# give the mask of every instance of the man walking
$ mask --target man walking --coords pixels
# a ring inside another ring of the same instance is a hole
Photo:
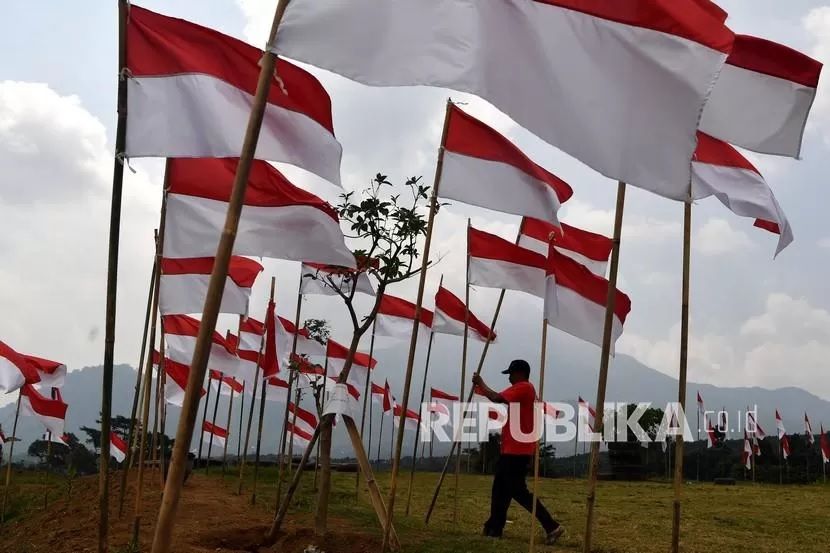
[[[525,360],[514,360],[502,374],[508,374],[511,386],[501,392],[496,392],[488,387],[480,375],[473,375],[473,383],[486,398],[495,403],[508,404],[508,418],[502,430],[501,447],[501,455],[497,465],[492,488],[490,517],[484,525],[484,536],[499,538],[502,534],[511,500],[515,501],[530,513],[532,509],[533,494],[529,491],[525,480],[533,461],[536,445],[535,441],[519,441],[515,435],[520,430],[522,434],[528,435],[532,433],[534,425],[534,406],[536,399],[536,391],[530,380],[530,366]],[[536,516],[546,533],[546,545],[553,545],[564,532],[563,527],[553,518],[537,498],[536,505]],[[518,411],[519,421],[511,420],[511,411]],[[511,404],[519,405],[510,409]]]

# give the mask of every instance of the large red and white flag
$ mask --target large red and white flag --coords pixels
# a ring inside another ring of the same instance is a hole
[[[301,449],[307,448],[313,436],[313,431],[310,433],[302,429],[302,426],[289,424],[286,428],[288,439],[297,447]]]
[[[209,158],[239,157],[256,90],[260,69],[261,51],[236,39],[187,21],[166,16],[132,5],[127,26],[127,66],[124,72],[128,85],[126,152],[127,157]],[[311,74],[284,60],[278,60],[274,77],[267,101],[255,157],[295,165],[339,185],[342,148],[334,136],[330,99],[324,88]]]
[[[110,454],[117,462],[122,463],[126,458],[128,450],[128,444],[119,435],[114,432],[110,432]]]
[[[436,388],[431,388],[430,393],[430,402],[429,413],[442,413],[448,417],[452,417],[453,408],[454,404],[458,403],[459,397]]]
[[[308,262],[301,265],[301,277],[300,293],[304,295],[323,295],[334,296],[338,295],[337,289],[345,295],[350,294],[354,279],[355,272],[336,266]],[[376,294],[368,274],[365,270],[361,270],[357,272],[356,283],[356,292],[371,296]],[[358,258],[356,262],[361,268],[365,268],[364,261]]]
[[[707,438],[707,448],[713,448],[717,443],[717,435],[710,419],[709,421],[708,419],[706,428]]]
[[[786,460],[788,459],[791,453],[791,447],[789,441],[788,435],[784,435],[780,438],[781,444],[781,448],[783,459]]]
[[[570,0],[470,2],[465,0],[292,0],[285,13],[273,51],[373,86],[433,85],[478,95],[547,142],[611,178],[649,189],[680,201],[688,198],[689,162],[695,147],[695,135],[703,106],[731,48],[734,36],[719,16],[698,0],[652,0],[598,1]]]
[[[199,331],[200,321],[186,315],[167,315],[161,318],[167,346],[166,356],[174,361],[189,366],[192,360]],[[215,330],[212,335],[210,355],[208,362],[208,367],[224,374],[238,377],[244,380],[253,380],[254,374],[247,374],[246,365],[241,365],[232,345]]]
[[[19,389],[25,384],[39,383],[41,378],[37,369],[25,356],[17,352],[0,340],[0,391],[7,393]]]
[[[548,222],[533,218],[525,217],[521,222],[518,245],[547,257],[550,243],[552,237],[556,250],[580,263],[596,274],[605,276],[613,245],[613,241],[608,237],[565,224],[561,222],[561,229]]]
[[[551,248],[548,260],[546,293],[545,300],[545,315],[550,325],[576,337],[602,347],[606,306],[609,286],[609,282],[601,276],[596,275],[579,263]],[[616,289],[612,333],[612,351],[615,342],[622,334],[625,321],[631,309],[631,302],[628,296]]]
[[[409,339],[412,332],[416,309],[416,305],[406,300],[385,293],[381,299],[374,325],[374,335],[402,339]],[[429,332],[433,323],[433,312],[422,307],[420,312],[419,323],[419,332],[424,334]]]
[[[62,401],[59,395],[54,399],[43,396],[32,384],[25,384],[20,389],[20,413],[27,416],[36,416],[53,435],[61,436],[64,432],[64,426],[68,405]]]
[[[558,211],[561,205],[573,195],[573,191],[567,183],[531,160],[520,149],[498,132],[455,106],[451,104],[445,144],[439,191],[440,197],[506,213],[529,216],[558,223]]]
[[[386,395],[386,388],[375,383],[371,381],[370,388],[370,395],[372,402],[378,405],[383,406]]]
[[[760,439],[764,439],[766,436],[766,434],[762,427],[758,424],[754,415],[751,411],[747,411],[747,415],[749,424],[750,434],[754,437]]]
[[[325,263],[355,267],[354,254],[346,247],[335,209],[320,198],[293,185],[277,169],[265,162],[253,161],[234,247],[234,254],[239,255]],[[167,176],[169,187],[164,244],[164,256],[175,258],[211,257],[215,255],[224,224],[238,161],[237,159],[172,159],[168,161]]]
[[[166,377],[164,383],[164,396],[167,403],[180,407],[182,407],[184,399],[190,372],[190,365],[178,362],[166,357],[163,364]],[[160,358],[158,352],[154,352],[153,359],[153,363],[157,366]],[[203,387],[200,391],[200,397],[206,396],[206,391]],[[216,373],[212,369],[211,374]]]
[[[822,423],[820,426],[821,433],[820,436],[820,448],[822,456],[823,463],[830,463],[830,439],[825,431]]]
[[[291,358],[293,364],[301,377],[310,385],[315,384],[319,384],[322,379],[326,376],[325,369],[322,365],[311,362],[305,357],[299,355],[295,355]]]
[[[703,132],[741,147],[763,153],[799,157],[805,126],[816,92],[822,67],[821,63],[791,48],[768,40],[746,35],[736,35],[732,48],[703,112],[700,128]]]
[[[214,370],[209,370],[209,376],[210,384],[213,389],[218,391],[222,395],[228,396],[241,394],[244,390],[244,386],[243,381],[237,379],[231,376],[225,376],[221,373]]]
[[[412,410],[407,409],[404,419],[404,430],[416,430],[420,420],[419,414]],[[395,402],[393,413],[393,419],[396,429],[399,425],[401,415],[403,411],[402,406],[396,403]]]
[[[292,350],[295,334],[297,339],[296,350],[297,355],[315,358],[321,358],[325,356],[326,352],[326,345],[319,342],[313,338],[307,328],[297,329],[294,323],[283,317],[277,316],[278,324],[276,325],[278,350],[281,350],[281,356],[285,361],[289,358]]]
[[[805,429],[805,433],[808,443],[812,446],[815,442],[815,440],[812,428],[811,423],[806,412],[805,411],[804,417]]]
[[[237,351],[250,351],[258,353],[262,347],[262,342],[265,330],[264,323],[250,317],[246,317],[241,320],[239,327],[239,338]]]
[[[355,387],[362,392],[365,388],[367,380],[370,370],[375,368],[377,361],[366,353],[359,352],[355,352],[347,382]],[[327,345],[327,374],[330,378],[337,379],[344,367],[349,354],[349,348],[329,339]]]
[[[793,234],[789,223],[771,189],[757,169],[734,148],[725,142],[699,132],[699,143],[692,164],[692,196],[696,201],[713,195],[737,216],[756,218],[756,226],[779,235],[776,256],[793,241]]]
[[[752,461],[751,461],[754,451],[749,435],[744,431],[744,439],[742,455],[742,462],[745,468],[749,471],[752,467]]]
[[[312,434],[316,428],[318,423],[317,417],[314,413],[297,406],[292,402],[288,402],[288,408],[290,415],[289,421],[297,427],[307,433]]]
[[[64,384],[67,370],[66,365],[62,363],[24,354],[23,357],[33,365],[37,371],[40,380],[37,384],[38,388],[44,390],[52,388],[62,388]]]
[[[778,438],[780,439],[786,435],[786,430],[781,416],[777,408],[775,412],[775,416]]]
[[[278,376],[274,376],[262,381],[267,385],[266,398],[267,401],[274,401],[280,403],[286,403],[289,399],[289,383]],[[257,392],[256,399],[258,399],[262,392],[262,385],[260,385]]]
[[[496,340],[496,334],[467,309],[461,300],[442,286],[435,295],[435,305],[432,330],[436,333],[463,336],[465,329],[465,320],[469,329],[468,334],[470,338],[483,342]]]
[[[229,434],[227,429],[225,429],[208,421],[203,421],[203,439],[205,443],[210,443],[211,438],[213,444],[218,446],[220,449],[224,447]]]
[[[159,309],[162,314],[202,314],[209,282],[215,260],[211,256],[202,258],[162,258],[161,263]],[[251,259],[234,255],[230,261],[220,308],[221,313],[247,315],[251,290],[256,278],[263,269],[262,265]]]
[[[478,230],[468,226],[468,281],[470,285],[513,290],[523,292],[543,298],[545,293],[545,277],[546,257],[495,235]]]

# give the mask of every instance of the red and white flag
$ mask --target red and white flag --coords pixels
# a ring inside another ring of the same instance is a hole
[[[544,414],[545,418],[555,422],[559,416],[559,412],[553,404],[549,402],[543,402],[544,410]]]
[[[56,399],[49,398],[44,396],[31,384],[25,384],[20,389],[20,412],[24,415],[37,417],[52,434],[59,436],[63,435],[65,419],[68,405],[62,401],[59,395]]]
[[[478,95],[542,139],[612,179],[635,184],[680,201],[688,197],[689,167],[701,110],[732,46],[733,34],[714,11],[699,0],[632,0],[610,2],[567,0],[492,2],[470,2],[466,0],[329,0],[292,0],[286,11],[273,51],[373,86],[436,86]]]
[[[167,356],[174,361],[189,366],[192,360],[201,321],[186,315],[167,315],[161,318],[167,346]],[[237,356],[233,351],[232,345],[223,337],[218,332],[214,331],[212,337],[210,355],[208,362],[208,367],[224,374],[250,381],[254,378],[254,374],[246,374],[245,366],[240,364]]]
[[[558,211],[561,205],[573,195],[573,191],[567,183],[534,162],[504,136],[454,105],[450,105],[439,191],[440,197],[501,212],[534,217],[558,224]]]
[[[375,383],[371,381],[370,387],[370,391],[372,402],[383,407],[386,396],[386,388]]]
[[[758,424],[753,413],[751,411],[747,411],[747,415],[750,429],[750,433],[753,437],[757,437],[759,439],[764,439],[766,436],[766,434],[762,427]]]
[[[6,393],[19,389],[25,384],[39,383],[41,378],[35,365],[27,360],[25,356],[17,352],[0,340],[0,391]]]
[[[561,229],[548,222],[533,218],[525,217],[522,221],[519,234],[519,245],[547,257],[552,235],[555,249],[585,266],[594,273],[605,277],[613,245],[613,241],[608,237],[561,223]]]
[[[377,361],[366,353],[359,352],[355,352],[352,364],[347,381],[350,384],[354,386],[359,390],[364,390],[366,385],[366,379],[369,378],[369,371],[375,368]],[[349,348],[329,339],[327,345],[327,373],[330,378],[337,379],[344,367],[349,353]]]
[[[288,439],[292,441],[295,446],[303,450],[307,448],[313,436],[313,431],[310,433],[304,430],[298,425],[287,424],[286,430]]]
[[[374,325],[374,335],[402,339],[409,339],[412,332],[416,309],[416,305],[406,300],[385,293],[381,299]],[[422,307],[420,312],[419,323],[419,332],[426,333],[430,331],[433,323],[433,312]]]
[[[309,261],[355,267],[354,255],[346,246],[336,210],[322,199],[293,185],[274,167],[264,161],[253,161],[234,247],[234,255],[265,257],[301,261]],[[167,173],[169,187],[164,244],[165,256],[173,258],[211,257],[215,255],[224,224],[238,161],[237,159],[180,159],[169,159]]]
[[[805,413],[804,418],[805,428],[805,432],[807,440],[810,446],[814,445],[815,441],[812,428],[810,421],[806,412]]]
[[[114,432],[110,432],[110,454],[117,462],[122,463],[126,458],[128,450],[128,444],[119,435]]]
[[[226,337],[226,342],[230,347],[231,351],[237,356],[237,377],[229,376],[223,377],[229,379],[235,379],[241,386],[246,381],[253,383],[253,378],[258,374],[259,364],[262,360],[258,351],[245,350],[238,337],[234,336],[229,330]],[[229,394],[228,390],[223,390],[223,394]]]
[[[278,376],[274,376],[262,381],[267,385],[266,400],[284,403],[289,400],[289,383]],[[262,386],[260,386],[258,390],[256,398],[260,397]]]
[[[707,438],[707,448],[713,448],[717,443],[717,435],[713,426],[710,419],[709,421],[708,419],[706,428]]]
[[[752,468],[752,462],[751,460],[754,452],[749,436],[745,430],[744,435],[744,441],[742,455],[742,462],[746,469],[749,470]]]
[[[584,421],[584,424],[587,425],[587,431],[591,432],[595,426],[596,413],[592,406],[580,396],[578,399],[578,417],[580,421]]]
[[[513,290],[523,292],[543,298],[545,293],[545,279],[546,257],[510,242],[498,236],[468,226],[468,280],[470,285]]]
[[[823,422],[820,426],[821,433],[820,436],[820,448],[822,456],[823,463],[830,463],[830,439],[826,433],[823,427]]]
[[[218,391],[222,395],[228,396],[241,394],[244,390],[243,381],[237,379],[231,376],[225,376],[214,370],[210,370],[209,375],[210,382],[213,389]]]
[[[776,408],[775,415],[776,423],[778,438],[780,439],[786,435],[786,430],[781,416],[778,410]]]
[[[786,460],[788,459],[791,453],[791,449],[788,436],[784,434],[780,439],[781,443],[781,447],[783,459]]]
[[[190,365],[174,361],[167,357],[164,361],[164,371],[166,376],[164,384],[164,396],[167,403],[180,407],[182,407],[184,399],[190,372]],[[154,365],[158,365],[159,357],[158,352],[154,352]],[[200,392],[200,397],[203,397],[207,392],[203,387]]]
[[[347,295],[351,292],[351,287],[354,280],[354,272],[346,270],[342,267],[328,265],[317,263],[306,262],[301,265],[301,277],[300,294],[305,295],[321,295],[336,296],[338,290]],[[357,273],[356,284],[356,293],[361,293],[370,296],[375,296],[375,291],[368,274],[364,269]],[[364,261],[358,258],[356,262],[359,266],[364,267]]]
[[[699,391],[697,393],[697,402],[699,413],[704,415],[705,417],[705,411],[704,402],[702,397]]]
[[[326,345],[319,342],[314,339],[307,328],[302,328],[298,330],[294,323],[283,317],[278,316],[278,324],[276,326],[277,331],[278,349],[282,351],[281,357],[287,360],[291,354],[295,334],[297,339],[296,350],[297,355],[315,358],[323,358],[326,354]]]
[[[736,35],[731,51],[707,102],[700,123],[700,129],[706,133],[741,147],[767,154],[782,155],[799,158],[803,134],[819,80],[823,64],[795,50],[768,40],[746,35]]]
[[[159,309],[162,314],[202,314],[209,282],[215,260],[211,256],[202,258],[162,258],[161,263]],[[230,261],[220,308],[221,313],[247,315],[251,290],[256,278],[263,269],[262,265],[251,259],[234,255]]]
[[[208,421],[203,421],[203,439],[205,443],[209,443],[212,438],[212,443],[220,448],[224,448],[227,439],[229,434],[227,429],[225,429]]]
[[[459,397],[436,388],[431,388],[430,393],[430,406],[429,411],[432,413],[442,413],[449,417],[452,416],[453,405],[459,401]]]
[[[250,317],[247,317],[241,320],[239,327],[239,339],[237,351],[249,351],[258,353],[262,347],[262,342],[264,334],[264,323]]]
[[[412,410],[408,409],[407,408],[404,420],[404,430],[416,430],[420,420],[419,414]],[[401,405],[395,403],[393,413],[393,419],[396,429],[399,425],[401,415],[403,410]]]
[[[310,362],[308,359],[299,355],[294,355],[291,359],[299,374],[309,385],[314,384],[318,384],[325,376],[325,368],[321,365]]]
[[[312,434],[316,428],[318,423],[317,417],[314,413],[297,406],[292,402],[288,402],[288,408],[290,415],[289,421],[297,427],[309,434]],[[296,422],[294,418],[296,415]]]
[[[602,347],[607,296],[610,282],[600,276],[596,275],[579,263],[551,248],[548,260],[546,293],[545,300],[545,315],[550,325],[576,337]],[[631,308],[631,301],[625,293],[616,290],[612,331],[612,353],[614,344],[623,332],[623,326]]]
[[[789,223],[771,189],[757,169],[731,145],[699,132],[699,142],[692,164],[692,196],[696,201],[713,195],[736,215],[756,219],[756,226],[779,235],[776,255],[785,249],[793,240],[793,234]]]
[[[52,388],[62,388],[64,384],[67,370],[66,365],[62,363],[45,359],[30,355],[23,355],[24,359],[30,362],[37,370],[40,380],[37,384],[38,388],[44,390]]]
[[[123,75],[128,85],[126,152],[127,157],[209,158],[239,157],[258,82],[262,54],[259,49],[205,27],[180,19],[169,17],[132,5],[127,24],[127,64]],[[255,157],[295,165],[339,185],[342,148],[334,136],[330,99],[324,88],[311,74],[284,60],[278,60],[266,105]]]
[[[496,334],[477,318],[473,313],[468,311],[463,302],[444,287],[440,287],[435,297],[435,305],[432,330],[436,333],[463,336],[465,329],[465,319],[469,328],[469,338],[484,342],[488,340],[495,342]]]

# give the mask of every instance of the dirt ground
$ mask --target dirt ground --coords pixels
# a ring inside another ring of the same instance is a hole
[[[314,539],[308,515],[297,515],[286,520],[285,530],[276,543],[268,547],[262,545],[269,518],[268,505],[251,506],[249,494],[235,495],[227,486],[217,486],[215,480],[195,473],[187,483],[180,506],[172,550],[178,553],[213,552],[262,552],[301,553],[313,542],[320,550],[331,553],[366,553],[381,549],[377,538],[357,531],[346,520],[330,519],[330,533],[324,540]],[[25,513],[8,522],[3,529],[0,550],[12,553],[74,553],[97,551],[98,503],[98,478],[92,477],[77,480],[69,499],[64,495],[52,498],[46,510],[41,505],[29,507]],[[111,480],[111,497],[110,552],[128,553],[132,534],[135,499],[132,484],[128,488],[123,517],[117,517],[119,479],[116,474]],[[151,486],[145,486],[142,502],[139,542],[141,551],[149,550],[161,496],[158,473],[149,474]],[[32,487],[22,490],[18,486],[17,493],[37,492]]]

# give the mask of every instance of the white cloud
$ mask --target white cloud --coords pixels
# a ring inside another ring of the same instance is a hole
[[[756,247],[746,234],[733,228],[727,220],[719,218],[711,218],[695,234],[692,240],[693,248],[702,255],[714,256],[735,253]]]
[[[830,249],[830,237],[826,237],[821,239],[817,242],[818,247],[825,249]]]
[[[822,6],[811,10],[803,20],[803,26],[812,40],[813,46],[810,54],[826,65],[830,62],[830,6]],[[822,73],[808,128],[817,130],[823,137],[826,143],[830,145],[830,92],[827,81],[829,77],[826,71]]]

